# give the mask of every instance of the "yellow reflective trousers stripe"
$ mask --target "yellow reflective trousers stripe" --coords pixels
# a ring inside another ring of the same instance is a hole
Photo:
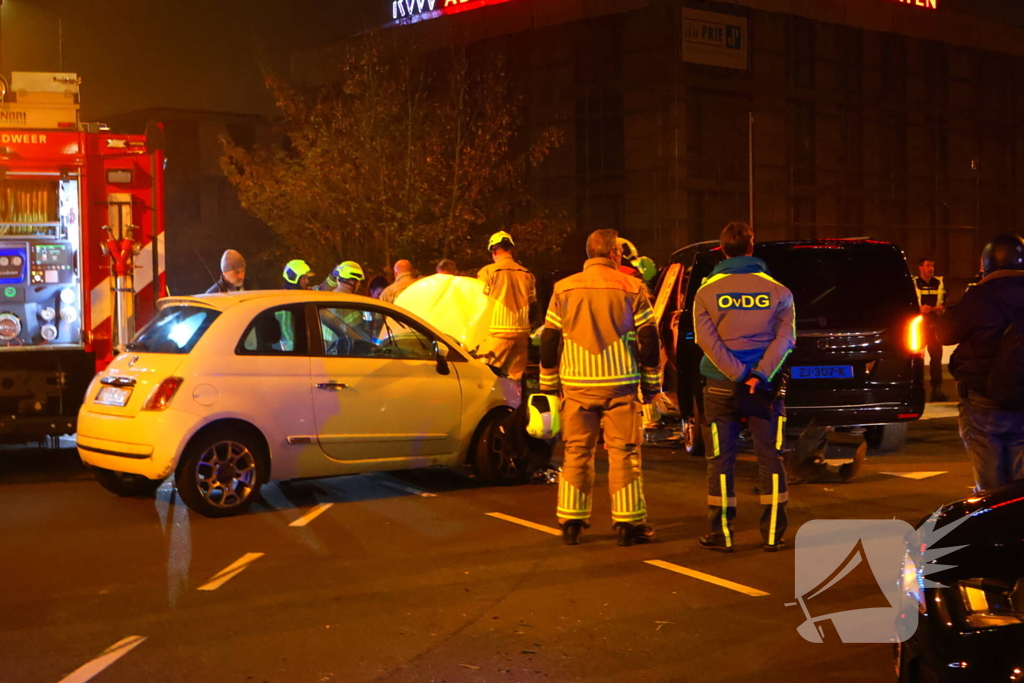
[[[563,479],[559,481],[559,500],[557,513],[560,518],[567,519],[579,519],[586,520],[590,518],[591,504],[590,496],[582,492]]]
[[[769,539],[768,541],[769,545],[775,545],[779,499],[779,474],[772,474],[773,483],[772,500],[772,506],[770,522]]]
[[[721,454],[720,445],[717,424],[718,423],[712,422],[711,429],[712,437],[713,453],[713,457],[718,458]]]
[[[729,528],[729,522],[727,514],[728,508],[728,501],[727,478],[725,474],[720,474],[721,496],[721,506],[722,528],[725,539],[726,547],[732,547],[731,532]]]
[[[776,450],[780,451],[783,449],[785,436],[785,428],[786,416],[778,416],[777,429]]]

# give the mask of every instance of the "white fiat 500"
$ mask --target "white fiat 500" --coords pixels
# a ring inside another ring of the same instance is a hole
[[[82,461],[95,469],[98,480],[107,489],[121,496],[146,495],[172,473],[181,499],[200,514],[217,517],[240,513],[258,497],[261,485],[270,481],[439,466],[470,465],[485,484],[514,484],[526,478],[525,463],[503,450],[501,424],[520,401],[520,387],[469,355],[454,340],[406,311],[365,297],[302,291],[256,291],[163,299],[157,315],[90,385],[78,418],[77,444]]]

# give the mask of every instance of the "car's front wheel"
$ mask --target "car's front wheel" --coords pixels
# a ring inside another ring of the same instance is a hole
[[[163,480],[152,480],[140,475],[99,468],[95,468],[94,473],[99,484],[105,489],[121,497],[145,497],[154,493],[161,484]]]
[[[528,465],[529,458],[527,453],[516,453],[510,448],[504,430],[510,427],[508,419],[512,412],[509,408],[490,412],[480,424],[470,451],[472,468],[477,478],[486,485],[506,486],[523,483],[529,478]]]
[[[206,517],[226,517],[243,512],[258,498],[261,486],[265,479],[265,449],[260,440],[249,434],[232,430],[214,430],[200,436],[189,443],[183,455],[176,474],[176,484],[178,493],[187,506]]]

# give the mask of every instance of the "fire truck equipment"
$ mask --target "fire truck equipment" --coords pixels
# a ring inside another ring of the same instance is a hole
[[[14,72],[8,98],[0,97],[0,441],[26,441],[75,432],[76,415],[90,380],[130,341],[135,326],[151,319],[157,299],[165,289],[163,234],[163,152],[150,149],[145,135],[116,135],[101,127],[79,122],[79,81],[76,74]]]

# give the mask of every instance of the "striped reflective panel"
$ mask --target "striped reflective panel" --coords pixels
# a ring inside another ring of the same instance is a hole
[[[647,307],[634,317],[634,323],[636,328],[639,328],[653,321],[654,317],[653,308]]]
[[[776,450],[781,451],[784,445],[786,417],[780,415],[777,420],[777,429]]]
[[[646,519],[646,508],[645,501],[642,491],[642,484],[640,479],[638,478],[612,495],[612,517],[614,522],[638,522]]]
[[[582,492],[560,476],[559,487],[559,499],[557,511],[558,517],[562,519],[579,519],[586,520],[590,518],[591,504],[591,496]]]
[[[517,311],[512,311],[504,305],[500,303],[496,303],[493,308],[490,329],[491,331],[514,332],[530,332],[529,319],[529,307],[523,308]]]
[[[727,483],[727,477],[724,473],[720,475],[721,497],[721,521],[723,533],[725,539],[726,547],[732,547],[732,542],[731,531],[729,527],[728,513],[728,500],[729,502]]]
[[[561,319],[558,315],[553,309],[548,309],[546,316],[546,322],[551,326],[556,329],[562,329],[562,323]]]
[[[776,534],[779,499],[779,474],[772,474],[773,481],[772,492],[771,515],[769,536],[768,545],[775,545],[775,538]]]
[[[599,355],[595,355],[566,338],[564,341],[560,372],[563,383],[569,386],[610,386],[640,382],[640,372],[629,346],[629,342],[635,340],[635,333],[629,332],[607,348]]]

